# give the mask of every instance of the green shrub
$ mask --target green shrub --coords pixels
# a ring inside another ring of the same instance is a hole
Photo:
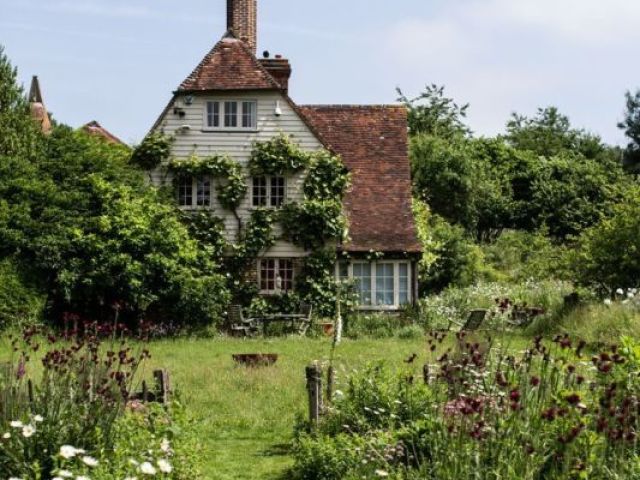
[[[394,336],[396,331],[405,325],[404,321],[397,315],[381,313],[355,313],[347,317],[345,324],[345,336],[355,339],[364,337],[381,339],[382,338],[389,338]]]
[[[39,289],[34,286],[26,274],[20,271],[21,267],[16,260],[6,259],[0,262],[0,329],[15,327],[19,328],[26,324],[31,324],[42,319],[42,315],[45,303],[45,296]]]
[[[619,288],[632,288],[640,286],[640,189],[636,189],[627,197],[626,201],[617,205],[614,210],[613,215],[604,219],[596,225],[584,231],[579,240],[579,246],[572,259],[573,270],[577,280],[580,284],[596,289],[603,295],[609,295]]]
[[[640,388],[637,372],[640,365],[640,345],[624,337],[620,346],[601,349],[591,362],[583,362],[585,344],[566,336],[558,336],[551,345],[537,337],[524,352],[517,354],[486,339],[458,335],[453,349],[447,338],[438,333],[430,336],[427,343],[430,347],[428,386],[415,378],[419,366],[404,366],[396,372],[379,363],[352,375],[336,394],[334,401],[312,436],[302,436],[297,442],[295,471],[304,475],[300,478],[329,480],[381,477],[418,480],[496,479],[550,479],[591,478],[598,479],[637,478],[640,455],[635,442],[640,419],[632,413]]]

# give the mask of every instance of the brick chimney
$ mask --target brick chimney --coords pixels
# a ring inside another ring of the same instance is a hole
[[[276,58],[266,58],[260,59],[260,62],[282,88],[284,92],[288,92],[289,82],[292,73],[292,69],[289,61],[280,55],[276,55]]]
[[[235,37],[245,42],[255,55],[257,51],[257,0],[227,0],[227,29],[232,31]]]

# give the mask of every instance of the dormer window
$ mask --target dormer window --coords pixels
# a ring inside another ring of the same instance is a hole
[[[206,102],[205,118],[205,130],[255,130],[257,127],[257,101],[253,100],[227,100],[225,101],[210,101]]]

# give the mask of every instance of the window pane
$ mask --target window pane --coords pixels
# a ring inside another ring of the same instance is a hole
[[[409,283],[408,264],[402,262],[399,266],[399,301],[400,305],[404,305],[409,303]]]
[[[260,289],[264,291],[275,291],[275,260],[271,259],[267,260],[260,260]]]
[[[293,290],[293,261],[291,260],[280,259],[278,262],[278,274],[276,280],[276,287],[281,290],[288,291]]]
[[[228,101],[225,104],[225,127],[233,128],[238,126],[238,102]]]
[[[359,301],[360,305],[372,305],[371,290],[372,290],[371,279],[371,264],[365,263],[355,263],[353,266],[353,275],[356,282],[356,290],[359,295]]]
[[[179,178],[178,191],[178,202],[179,206],[193,206],[193,180],[191,177]]]
[[[379,305],[390,306],[394,304],[394,263],[378,263],[376,267],[376,304]]]
[[[257,106],[256,102],[248,101],[250,102],[242,102],[242,128],[255,128],[257,124]]]
[[[196,201],[198,206],[210,206],[211,188],[211,184],[209,178],[199,178],[197,181],[197,185],[196,189],[197,193]]]
[[[285,181],[284,177],[271,177],[270,204],[273,207],[280,207],[284,203],[285,195]]]
[[[254,207],[263,206],[267,206],[267,186],[266,177],[253,177],[252,200]]]
[[[346,262],[339,262],[338,265],[338,277],[341,281],[342,280],[348,279],[348,263]]]
[[[207,127],[220,127],[220,102],[207,102]]]

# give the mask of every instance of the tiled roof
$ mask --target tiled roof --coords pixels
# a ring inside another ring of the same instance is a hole
[[[408,155],[407,118],[406,108],[402,106],[360,106],[338,105],[316,106],[299,106],[300,111],[315,128],[328,148],[341,155],[347,167],[352,172],[352,186],[346,195],[344,203],[349,222],[349,243],[342,246],[343,251],[366,252],[371,251],[416,253],[422,251],[417,237],[412,211],[410,167]]]
[[[193,91],[238,90],[281,90],[280,86],[260,63],[244,42],[234,38],[231,34],[227,34],[204,58],[188,78],[184,80],[177,91]]]
[[[81,127],[82,130],[89,134],[99,136],[106,140],[107,142],[112,143],[118,144],[125,145],[121,140],[103,127],[96,121],[94,120]]]

